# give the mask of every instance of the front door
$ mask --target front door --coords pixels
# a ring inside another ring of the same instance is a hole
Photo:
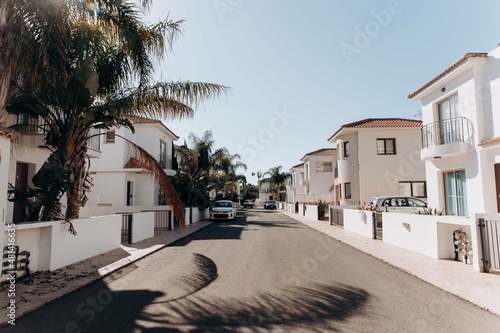
[[[498,211],[500,214],[500,164],[495,164],[495,174],[496,192],[497,209],[497,213]]]
[[[128,206],[132,206],[133,204],[133,182],[131,181],[127,181],[127,190],[126,205]]]
[[[16,163],[16,171],[15,188],[20,191],[25,193],[27,189],[28,183],[28,179],[29,165],[25,163]],[[16,202],[14,203],[13,220],[14,223],[21,222],[25,220],[27,216],[26,208],[23,203]]]

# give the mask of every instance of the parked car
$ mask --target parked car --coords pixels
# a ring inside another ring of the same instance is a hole
[[[214,203],[210,209],[210,220],[219,219],[225,219],[234,220],[236,216],[236,209],[234,206],[232,201],[228,200],[219,200],[215,202]]]
[[[380,196],[376,197],[372,197],[369,201],[367,205],[373,210],[390,212],[413,213],[423,212],[427,207],[427,203],[419,198],[408,196]]]
[[[249,199],[247,200],[245,200],[243,204],[244,208],[253,208],[253,201]]]
[[[276,203],[274,200],[268,200],[264,202],[264,209],[275,209],[277,208]]]

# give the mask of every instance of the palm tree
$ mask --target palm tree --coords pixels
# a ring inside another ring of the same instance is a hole
[[[215,141],[211,130],[206,130],[200,139],[195,133],[190,133],[189,140],[191,141],[192,147],[199,155],[198,160],[198,167],[206,172],[208,172],[211,166],[211,159],[212,153],[214,146]]]
[[[285,182],[287,178],[291,177],[290,173],[282,172],[282,168],[281,166],[277,166],[272,168],[271,168],[266,172],[262,175],[265,176],[269,176],[269,180],[271,183],[272,187],[276,192],[276,200],[283,200],[283,199],[280,194],[280,192],[284,187]]]
[[[214,168],[217,172],[219,178],[223,180],[224,184],[224,189],[226,193],[235,193],[238,186],[237,181],[245,176],[237,174],[237,171],[240,167],[247,171],[247,165],[238,160],[241,159],[240,154],[230,154],[225,148],[218,150],[217,154],[214,155],[213,164],[214,162]],[[234,196],[230,199],[234,199]]]
[[[199,168],[199,153],[194,149],[188,148],[186,144],[177,149],[177,153],[180,155],[179,164],[175,178],[175,184],[178,192],[183,202],[189,207],[193,207],[194,205],[205,208],[209,205],[209,201],[207,193],[207,189],[204,171]],[[200,202],[201,199],[204,202]]]
[[[227,91],[227,87],[215,84],[184,81],[178,82],[153,82],[154,62],[163,58],[165,54],[179,34],[182,21],[175,22],[168,19],[149,26],[141,20],[142,10],[134,4],[126,1],[108,0],[95,1],[91,7],[84,7],[84,1],[4,0],[0,5],[0,13],[6,18],[0,25],[3,70],[0,76],[0,87],[9,87],[0,94],[0,110],[4,98],[9,113],[37,118],[43,122],[46,133],[45,144],[52,154],[33,180],[39,206],[35,213],[38,219],[55,218],[59,213],[57,203],[64,193],[67,197],[66,221],[79,217],[79,210],[87,200],[86,193],[92,185],[88,173],[87,142],[91,128],[104,129],[122,126],[134,130],[130,117],[139,116],[155,119],[167,119],[191,117],[196,106]],[[166,185],[160,191],[173,202],[176,215],[182,224],[184,215],[177,196],[166,175],[159,175],[163,171],[142,149],[135,149],[137,165],[149,171],[156,180],[162,179],[159,185]],[[144,0],[143,4],[147,6],[151,1]]]

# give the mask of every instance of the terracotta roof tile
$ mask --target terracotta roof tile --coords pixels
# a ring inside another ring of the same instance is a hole
[[[340,129],[335,132],[327,141],[329,141],[334,137],[342,130],[346,128],[390,128],[413,127],[418,127],[418,128],[422,126],[422,121],[420,120],[409,119],[399,118],[370,118],[362,120],[342,125]]]
[[[484,140],[477,145],[479,146],[484,146],[496,143],[500,143],[500,138],[498,135],[497,137],[489,138],[491,139]]]
[[[336,156],[337,152],[336,153],[336,148],[322,148],[306,154],[300,159],[302,160],[307,156]]]
[[[463,64],[466,63],[469,58],[486,57],[488,56],[488,53],[467,53],[467,54],[451,66],[420,88],[414,92],[408,95],[408,99],[412,99],[428,88],[441,79]]]
[[[304,163],[299,163],[301,164],[298,164],[294,166],[291,167],[290,170],[298,168],[302,168],[304,167]]]

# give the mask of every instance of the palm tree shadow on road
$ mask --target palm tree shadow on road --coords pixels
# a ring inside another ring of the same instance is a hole
[[[267,331],[276,328],[305,329],[310,332],[336,331],[336,323],[344,321],[350,317],[364,314],[363,308],[370,296],[365,290],[340,284],[312,284],[307,287],[301,286],[269,293],[260,293],[248,298],[209,298],[199,292],[218,278],[217,265],[210,259],[200,254],[193,254],[192,269],[183,272],[179,279],[172,280],[179,291],[179,295],[152,290],[110,290],[103,280],[88,287],[85,294],[78,291],[20,319],[14,327],[5,327],[5,332],[46,332],[65,332],[69,331],[82,332],[121,332],[125,333],[142,332],[238,332],[242,330]],[[145,279],[154,278],[146,275]]]

